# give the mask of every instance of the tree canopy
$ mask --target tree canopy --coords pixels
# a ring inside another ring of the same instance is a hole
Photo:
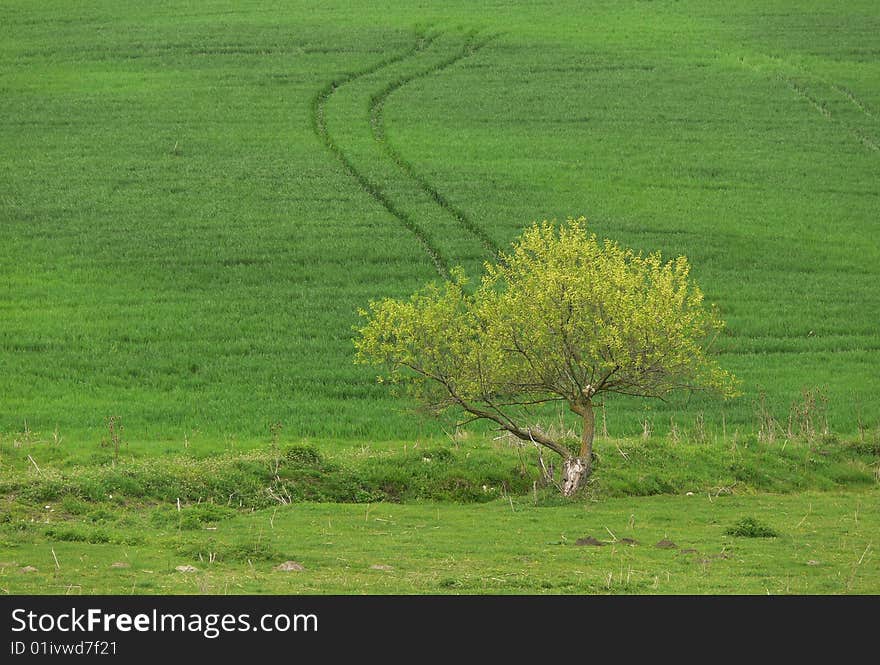
[[[620,394],[659,398],[676,389],[714,391],[726,397],[736,395],[736,380],[709,356],[710,345],[724,325],[714,306],[705,306],[703,292],[690,280],[690,262],[683,256],[664,262],[658,252],[644,255],[588,232],[584,218],[558,225],[546,221],[532,225],[495,263],[487,263],[481,282],[472,289],[460,268],[442,284],[433,283],[404,301],[388,298],[371,303],[355,340],[358,361],[383,365],[387,371],[379,380],[405,385],[414,397],[437,413],[456,408],[470,419],[488,419],[515,436],[544,445],[563,456],[568,466],[582,467],[565,492],[571,494],[590,471],[593,433],[593,400],[599,395]],[[562,402],[583,419],[581,452],[577,455],[541,430],[531,425],[529,407],[548,402]]]

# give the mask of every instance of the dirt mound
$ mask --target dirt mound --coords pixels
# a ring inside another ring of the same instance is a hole
[[[281,572],[295,572],[304,571],[305,567],[301,564],[295,561],[287,561],[274,567],[273,570]]]
[[[575,544],[579,546],[603,546],[606,544],[590,536],[579,538]]]

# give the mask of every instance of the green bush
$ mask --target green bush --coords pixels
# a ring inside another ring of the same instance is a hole
[[[86,542],[92,544],[108,543],[112,541],[109,534],[102,530],[96,529],[79,529],[71,527],[50,527],[45,532],[46,537],[57,542]]]
[[[162,506],[151,512],[151,522],[158,527],[170,527],[188,530],[202,529],[206,524],[216,523],[236,515],[236,510],[225,506],[221,506],[211,503],[202,503],[183,507],[178,511],[176,506]]]
[[[445,463],[452,463],[456,461],[456,457],[453,451],[442,447],[437,447],[428,449],[420,453],[416,453],[412,456],[423,461]]]
[[[284,455],[286,462],[293,467],[317,468],[323,465],[323,457],[319,451],[313,446],[306,444],[297,444],[287,448]]]
[[[754,538],[764,538],[777,537],[778,533],[770,527],[761,523],[753,517],[746,517],[727,529],[725,533],[732,536]]]
[[[94,506],[91,504],[71,495],[65,495],[61,501],[61,509],[65,512],[71,515],[84,515],[89,513],[94,510]]]
[[[283,561],[290,558],[264,541],[254,541],[236,544],[231,544],[219,542],[214,539],[210,539],[199,543],[188,543],[176,545],[173,550],[179,555],[189,559],[202,560],[210,560],[212,554],[217,562],[278,561]]]

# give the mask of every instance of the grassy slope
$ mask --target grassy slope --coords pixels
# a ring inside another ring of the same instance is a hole
[[[97,448],[87,456],[78,450],[55,444],[32,444],[0,447],[0,504],[13,516],[29,515],[32,508],[60,501],[112,502],[120,508],[150,502],[162,505],[211,503],[249,510],[277,505],[281,497],[298,502],[456,501],[485,502],[504,494],[527,495],[542,487],[539,456],[534,448],[472,437],[457,442],[407,441],[355,446],[349,441],[324,442],[321,446],[274,444],[247,449],[229,447],[221,453],[204,444],[166,449],[159,455],[147,447],[122,446],[118,454],[111,447]],[[596,470],[590,480],[588,494],[592,499],[659,494],[784,492],[871,487],[877,483],[879,446],[877,433],[870,439],[843,443],[831,437],[808,444],[803,441],[758,442],[755,438],[672,442],[662,438],[598,440]],[[544,465],[559,465],[556,455],[544,455]],[[549,487],[545,493],[556,499],[557,492]]]
[[[780,419],[804,386],[826,385],[832,429],[854,432],[857,418],[877,422],[877,271],[876,218],[880,96],[877,17],[871,1],[830,9],[823,3],[597,3],[508,5],[481,12],[464,2],[431,9],[349,3],[291,10],[219,2],[130,7],[120,16],[115,3],[4,3],[0,25],[0,222],[0,395],[0,430],[12,440],[25,424],[48,439],[55,426],[68,441],[94,443],[104,432],[104,417],[119,414],[132,441],[180,440],[197,432],[215,442],[264,434],[269,422],[282,421],[291,436],[391,438],[414,435],[419,426],[371,381],[370,371],[351,366],[350,330],[357,308],[373,297],[406,294],[437,273],[421,242],[363,184],[375,184],[403,215],[421,225],[450,263],[463,261],[473,272],[486,244],[451,213],[455,209],[496,244],[506,244],[532,219],[584,213],[595,221],[597,231],[638,247],[689,255],[701,284],[729,321],[722,362],[744,378],[747,397],[724,408],[728,426],[753,427],[753,398],[762,389]],[[314,127],[315,96],[332,81],[370,69],[326,99],[326,125],[364,182],[348,173]],[[695,400],[647,413],[662,430],[672,414],[686,423],[703,410],[710,426],[720,421],[718,407]],[[370,131],[370,100],[395,83],[381,107],[385,142],[413,172],[398,168]],[[644,406],[621,403],[608,410],[612,434],[637,430]],[[442,33],[428,50],[378,66],[414,47],[417,27]],[[473,29],[495,38],[483,48],[449,64]],[[444,197],[445,207],[430,197],[426,184]]]
[[[564,501],[553,487],[541,487],[534,451],[474,439],[444,446],[395,442],[377,448],[338,443],[319,448],[295,446],[214,454],[197,446],[156,457],[148,452],[125,449],[115,465],[110,450],[96,451],[89,465],[63,447],[35,444],[3,450],[0,478],[0,591],[11,593],[553,593],[875,593],[880,587],[880,570],[874,548],[878,525],[877,438],[860,442],[733,442],[600,441],[598,466],[586,496],[577,501]],[[749,516],[776,531],[777,537],[756,539],[730,536],[726,530]],[[306,566],[305,573],[275,573],[273,566],[292,559]],[[601,547],[577,547],[575,541],[589,535],[607,544]],[[664,551],[653,546],[664,537],[678,546]],[[176,572],[177,565],[199,568],[193,575]],[[636,547],[613,541],[627,537],[641,541]]]

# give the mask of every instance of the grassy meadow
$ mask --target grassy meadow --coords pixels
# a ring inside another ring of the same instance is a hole
[[[767,495],[709,498],[655,496],[638,500],[611,499],[595,505],[545,508],[522,502],[469,505],[383,504],[375,506],[310,503],[264,510],[204,528],[212,531],[177,531],[173,524],[158,528],[151,522],[146,534],[134,523],[115,529],[115,541],[89,544],[71,539],[77,532],[51,531],[50,538],[36,536],[26,557],[9,551],[0,565],[0,588],[3,592],[70,594],[239,594],[243,593],[518,594],[625,593],[648,594],[783,594],[876,593],[880,582],[876,549],[878,491],[868,493]],[[780,534],[772,538],[735,536],[726,533],[751,516]],[[286,572],[275,568],[288,559],[302,564],[303,570]],[[593,537],[599,545],[577,545],[577,540]],[[37,568],[33,573],[18,572],[25,564]],[[547,520],[546,511],[554,510],[554,520]],[[656,546],[664,540],[672,547]]]
[[[264,0],[121,4],[102,0],[36,3],[9,0],[0,7],[0,588],[9,593],[375,592],[878,593],[880,584],[876,554],[880,365],[880,215],[880,14],[873,0],[853,0],[840,7],[816,0],[500,3],[269,3]],[[476,427],[468,434],[417,416],[353,361],[352,328],[370,299],[403,296],[461,264],[472,277],[532,221],[581,215],[602,235],[642,250],[689,256],[695,279],[728,324],[717,344],[721,364],[742,379],[743,397],[722,403],[693,394],[658,403],[610,399],[602,415],[599,464],[586,500],[569,504],[541,485],[536,456]],[[724,529],[752,516],[778,533],[767,539],[730,536]],[[277,574],[271,568],[285,559],[302,561],[305,572]],[[667,551],[653,546],[665,537],[680,546]],[[572,545],[590,535],[604,546]]]
[[[397,442],[368,447],[294,445],[273,450],[208,455],[167,453],[160,460],[128,459],[117,464],[71,461],[59,450],[39,475],[22,450],[6,455],[4,464],[17,470],[0,476],[0,494],[17,497],[0,521],[0,592],[69,594],[284,593],[506,593],[529,594],[592,593],[682,594],[723,593],[876,593],[880,585],[876,538],[879,527],[877,444],[770,444],[672,443],[661,439],[602,441],[597,471],[585,495],[574,501],[563,499],[556,488],[542,484],[533,451],[498,442],[466,441],[440,447]],[[302,569],[277,570],[290,560]]]

